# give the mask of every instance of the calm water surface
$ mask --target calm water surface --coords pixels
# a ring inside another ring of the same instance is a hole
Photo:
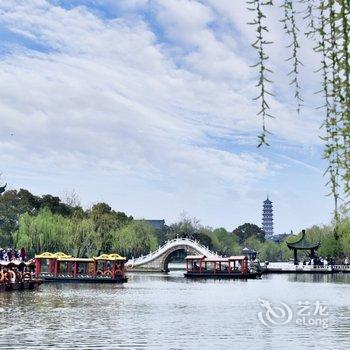
[[[240,281],[191,281],[183,278],[183,272],[177,271],[167,275],[159,274],[129,274],[129,282],[123,286],[71,284],[49,284],[41,286],[38,292],[0,293],[0,349],[209,349],[350,349],[350,275],[269,275],[260,280]],[[327,315],[328,328],[324,329],[320,326],[298,325],[295,320],[298,302],[308,301],[313,306],[318,300],[327,303]],[[284,301],[293,311],[293,320],[287,323],[269,326],[263,325],[258,319],[258,313],[264,311],[257,299],[270,300],[275,306]]]

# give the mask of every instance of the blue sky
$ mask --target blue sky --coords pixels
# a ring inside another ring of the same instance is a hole
[[[252,28],[246,25],[252,15],[246,10],[244,1],[218,0],[127,0],[52,1],[38,0],[16,0],[9,2],[0,0],[0,102],[1,120],[0,159],[3,176],[11,188],[27,188],[37,194],[51,193],[61,195],[74,189],[79,194],[82,204],[87,207],[98,201],[106,201],[114,207],[138,218],[165,218],[168,223],[176,221],[182,212],[196,217],[205,225],[231,229],[245,222],[261,223],[261,204],[268,192],[275,206],[275,233],[298,231],[313,224],[328,223],[331,217],[332,201],[326,194],[324,171],[326,164],[322,159],[322,144],[319,138],[323,112],[315,108],[321,104],[314,92],[319,90],[320,78],[312,73],[319,64],[310,43],[304,40],[304,48],[300,53],[304,63],[302,70],[305,105],[301,115],[297,115],[286,73],[290,70],[286,63],[288,38],[283,35],[277,9],[271,11],[271,39],[277,44],[270,48],[271,66],[274,72],[273,97],[270,102],[275,119],[268,121],[271,148],[256,148],[260,122],[256,115],[258,107],[252,99],[256,94],[256,72],[250,67],[255,61],[255,53],[249,44],[255,38]]]

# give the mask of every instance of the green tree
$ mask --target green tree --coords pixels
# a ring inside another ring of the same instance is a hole
[[[18,208],[18,199],[16,190],[12,190],[6,191],[0,197],[0,246],[12,246],[12,234],[16,228],[19,217]]]
[[[158,244],[157,238],[154,229],[145,221],[133,221],[126,226],[116,231],[116,232],[113,236],[113,249],[117,252],[125,255],[129,257],[134,256],[139,256],[143,254],[147,254],[157,248]]]
[[[53,214],[48,208],[44,208],[35,216],[25,213],[20,217],[18,230],[13,235],[15,247],[25,247],[31,254],[40,253],[46,251],[54,252],[61,251],[70,251],[70,242],[74,227],[69,219],[65,218],[60,215]]]
[[[181,218],[178,222],[171,224],[168,230],[168,239],[172,239],[178,237],[184,237],[199,241],[202,245],[212,248],[212,241],[210,235],[212,230],[208,227],[205,227],[201,225],[198,219],[188,217],[183,214]]]
[[[220,253],[220,254],[228,256],[230,255],[239,254],[241,251],[241,247],[239,246],[237,236],[230,233],[224,228],[216,228],[218,229],[214,229],[210,235],[212,241],[213,249]]]
[[[87,218],[81,219],[72,219],[73,231],[70,237],[70,245],[73,251],[73,255],[80,257],[86,257],[98,254],[98,252],[101,248],[101,238],[95,230],[93,219]]]
[[[340,237],[339,241],[341,245],[342,254],[345,256],[349,257],[350,255],[350,218],[348,217],[343,217],[339,224],[338,229],[339,237]]]
[[[113,210],[108,204],[104,203],[97,203],[92,206],[91,210],[88,211],[88,215],[92,220],[94,224],[94,229],[99,237],[100,247],[98,254],[111,252],[112,249],[115,232],[119,229],[129,224],[133,220],[133,216],[128,216],[122,212],[117,212]]]
[[[265,242],[265,233],[261,228],[254,224],[248,223],[244,223],[246,224],[241,225],[234,230],[233,229],[233,234],[237,236],[239,244],[240,243],[241,244],[246,240],[251,237],[254,237],[261,242]]]
[[[186,237],[194,239],[196,234],[198,234],[199,231],[201,227],[198,219],[194,218],[190,218],[184,215],[182,215],[181,219],[177,222],[170,225],[168,233],[168,239],[172,239],[178,237]]]
[[[70,216],[72,213],[72,207],[71,207],[66,204],[61,202],[61,199],[57,196],[53,196],[49,194],[48,194],[41,196],[40,203],[40,208],[48,208],[52,213],[57,214],[64,216]]]
[[[41,197],[34,195],[27,190],[23,189],[18,190],[9,190],[4,192],[0,197],[0,245],[6,245],[11,246],[13,233],[17,230],[20,216],[23,214],[27,213],[35,215],[43,208],[48,208],[51,212],[65,216],[69,216],[73,214],[77,211],[83,210],[79,207],[74,208],[62,203],[59,197],[55,197],[51,195],[45,195]]]

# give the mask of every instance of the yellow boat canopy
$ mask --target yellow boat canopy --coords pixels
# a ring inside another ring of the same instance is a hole
[[[116,253],[112,253],[114,254],[103,254],[97,257],[92,258],[95,260],[115,261],[125,261],[126,259],[127,258],[123,257]]]
[[[61,262],[67,261],[68,262],[92,262],[95,260],[91,258],[84,258],[68,257],[66,258],[64,257],[56,259]]]
[[[42,259],[60,259],[67,258],[71,258],[73,257],[62,252],[52,253],[48,252],[44,252],[44,253],[36,255],[35,254],[35,258]]]
[[[127,259],[116,253],[110,254],[103,254],[97,257],[89,258],[79,258],[68,255],[62,252],[52,253],[48,252],[44,252],[44,253],[36,255],[35,256],[36,259],[56,259],[59,261],[71,261],[84,262],[103,261],[124,261]]]

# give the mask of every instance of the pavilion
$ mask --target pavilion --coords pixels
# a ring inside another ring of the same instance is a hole
[[[316,256],[315,251],[319,248],[320,242],[314,243],[308,243],[305,237],[305,230],[302,230],[302,235],[300,239],[295,242],[291,243],[287,243],[288,248],[294,251],[294,265],[298,265],[298,260],[297,251],[300,250],[310,250],[310,258],[315,258]]]

